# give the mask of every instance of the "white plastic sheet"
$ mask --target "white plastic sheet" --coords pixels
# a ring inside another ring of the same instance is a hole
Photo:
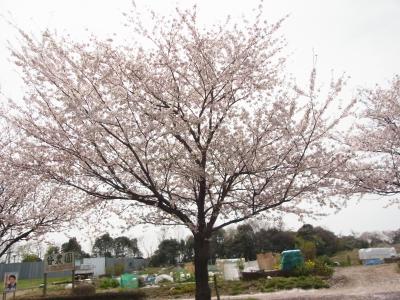
[[[157,284],[163,281],[168,281],[172,282],[174,281],[172,277],[172,276],[165,274],[162,274],[158,275],[155,279],[155,284]]]
[[[249,261],[244,263],[244,270],[242,271],[246,272],[260,271],[258,270],[260,270],[259,265],[257,260],[253,261]]]
[[[397,255],[396,251],[394,247],[390,247],[392,248],[369,248],[359,249],[359,260],[376,259],[381,259],[393,257],[396,257]]]

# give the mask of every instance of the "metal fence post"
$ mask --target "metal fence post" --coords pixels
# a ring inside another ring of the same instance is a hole
[[[47,293],[47,273],[44,273],[44,281],[43,292],[43,296],[46,297]]]
[[[75,287],[75,270],[76,269],[72,270],[72,289],[76,288]]]

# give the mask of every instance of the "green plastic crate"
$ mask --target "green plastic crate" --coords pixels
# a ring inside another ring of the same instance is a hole
[[[121,277],[121,287],[124,288],[130,288],[135,289],[139,288],[139,280],[136,274],[122,274]]]

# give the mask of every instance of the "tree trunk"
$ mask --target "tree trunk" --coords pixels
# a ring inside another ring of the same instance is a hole
[[[209,239],[202,236],[194,236],[195,266],[196,293],[195,300],[211,300],[211,291],[209,286],[208,277],[208,261],[209,257],[210,243]]]

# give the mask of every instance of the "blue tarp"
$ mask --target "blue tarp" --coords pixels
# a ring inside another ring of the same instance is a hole
[[[375,259],[367,259],[363,260],[363,264],[366,265],[376,265],[383,264],[384,262],[383,260],[378,258],[373,258]]]

